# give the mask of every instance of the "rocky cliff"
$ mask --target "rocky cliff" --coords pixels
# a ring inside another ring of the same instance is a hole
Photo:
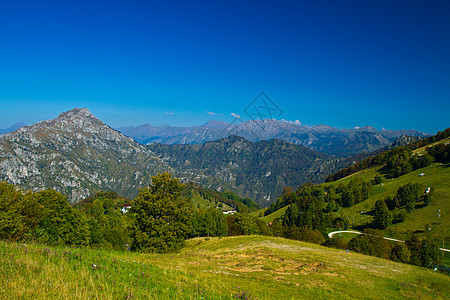
[[[55,120],[43,121],[34,125],[22,127],[16,131],[3,135],[0,140],[0,179],[13,183],[27,189],[38,190],[48,188],[53,188],[67,195],[72,203],[77,202],[95,192],[99,190],[113,190],[128,197],[132,197],[138,192],[138,188],[148,185],[151,180],[151,176],[159,172],[172,169],[150,151],[130,138],[111,128],[92,115],[86,108],[70,110],[61,114]]]

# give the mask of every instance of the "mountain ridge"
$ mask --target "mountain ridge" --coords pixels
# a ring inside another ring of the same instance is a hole
[[[369,153],[381,148],[388,146],[398,137],[405,135],[422,138],[430,135],[429,134],[414,130],[384,130],[380,131],[370,126],[358,127],[351,129],[340,129],[324,125],[306,126],[270,119],[252,120],[236,124],[230,124],[224,129],[226,123],[222,122],[220,128],[212,127],[199,126],[183,127],[172,127],[172,133],[166,128],[165,132],[160,131],[156,134],[151,130],[145,131],[141,126],[135,127],[122,127],[117,130],[143,144],[159,143],[168,144],[201,144],[234,135],[243,137],[250,141],[255,142],[262,140],[278,139],[305,146],[311,149],[336,156],[347,157],[361,153]]]
[[[38,190],[46,188],[52,188],[65,194],[71,202],[75,203],[100,190],[115,191],[129,198],[133,198],[141,187],[149,186],[152,176],[168,170],[184,182],[196,182],[207,188],[232,191],[240,196],[251,198],[261,205],[267,205],[276,198],[285,186],[297,187],[306,182],[320,183],[326,176],[352,163],[353,158],[343,159],[278,138],[283,135],[278,123],[270,120],[249,122],[243,125],[256,130],[262,125],[271,133],[278,131],[274,138],[269,133],[256,141],[249,140],[253,133],[247,130],[247,137],[243,137],[230,130],[227,135],[217,140],[191,145],[185,143],[177,144],[152,143],[146,146],[138,143],[133,139],[112,128],[93,115],[87,108],[76,108],[60,114],[54,119],[39,122],[2,135],[0,139],[0,180],[5,180],[27,189]],[[383,144],[377,137],[365,131],[360,131],[345,139],[336,137],[335,145],[343,142],[343,147],[368,148],[368,145]],[[217,131],[211,128],[219,128],[225,124],[218,122],[209,122],[199,127],[202,131],[190,131],[195,133],[208,132],[212,135]],[[162,126],[157,128],[161,134],[169,135],[178,130],[187,130],[168,126]],[[318,137],[310,133],[308,137],[312,141]],[[282,126],[300,126],[293,124],[283,123]],[[319,126],[320,130],[326,130],[324,126]]]
[[[0,136],[7,133],[15,131],[20,128],[28,125],[22,122],[17,122],[19,123],[16,123],[7,128],[3,129],[0,129]]]
[[[138,192],[138,188],[147,185],[151,182],[151,176],[159,172],[171,169],[143,146],[108,126],[94,116],[86,109],[74,109],[60,114],[55,119],[43,121],[36,124],[23,127],[14,132],[3,135],[0,140],[0,180],[4,180],[28,189],[38,190],[48,188],[52,188],[67,195],[73,204],[95,192],[103,189],[114,190],[126,196],[131,196]],[[120,170],[120,177],[115,173]]]
[[[199,145],[175,145],[153,144],[144,146],[107,125],[93,115],[85,108],[77,108],[60,114],[54,119],[42,121],[3,135],[0,140],[0,180],[5,180],[26,189],[39,190],[47,188],[55,189],[68,197],[71,203],[75,203],[101,190],[113,191],[132,199],[140,188],[147,186],[151,183],[151,176],[168,170],[184,182],[198,182],[204,187],[220,191],[227,190],[232,191],[241,196],[259,200],[259,204],[266,205],[280,194],[282,185],[299,185],[306,181],[319,181],[335,169],[348,163],[293,143],[277,140],[252,142],[238,136],[233,136]],[[221,127],[222,123],[205,123],[204,127]],[[161,131],[174,129],[162,126]]]
[[[328,155],[285,141],[275,139],[267,141],[252,142],[240,136],[232,135],[231,136],[199,145],[190,145],[182,144],[168,145],[159,143],[147,144],[147,148],[172,167],[175,171],[174,175],[186,182],[197,182],[206,187],[221,190],[216,182],[209,180],[213,178],[218,179],[232,190],[238,190],[240,195],[251,198],[261,206],[266,206],[281,194],[282,190],[286,185],[295,188],[306,182],[313,182],[318,183],[324,180],[326,174],[350,164],[349,160],[336,159]]]

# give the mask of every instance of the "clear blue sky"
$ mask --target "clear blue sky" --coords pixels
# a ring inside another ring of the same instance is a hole
[[[0,129],[19,121],[29,124],[56,117],[59,113],[77,107],[85,107],[112,127],[144,124],[199,125],[211,119],[233,121],[231,113],[245,116],[244,109],[261,91],[265,91],[283,112],[277,119],[298,120],[305,125],[323,124],[341,128],[370,125],[380,129],[415,129],[431,133],[450,127],[450,1],[395,0],[377,1],[346,0],[336,1],[145,1],[34,1],[1,1],[0,10]]]

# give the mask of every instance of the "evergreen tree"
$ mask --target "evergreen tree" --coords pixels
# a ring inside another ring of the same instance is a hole
[[[299,212],[296,204],[289,206],[286,211],[283,220],[283,226],[288,227],[297,226],[298,224],[298,218]]]
[[[378,228],[382,229],[386,228],[392,224],[392,215],[389,211],[387,206],[384,200],[380,200],[376,201],[374,208],[374,212],[375,224]]]
[[[375,184],[376,184],[378,185],[383,183],[383,179],[382,176],[381,176],[378,174],[377,174],[374,179]]]

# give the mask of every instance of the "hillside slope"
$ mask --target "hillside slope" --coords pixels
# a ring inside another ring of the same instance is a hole
[[[395,179],[384,179],[383,185],[377,185],[373,187],[371,196],[365,201],[348,208],[343,209],[344,213],[354,222],[353,227],[363,227],[371,224],[373,217],[371,212],[377,200],[384,199],[388,196],[393,197],[396,193],[399,187],[411,183],[420,183],[424,190],[429,187],[433,189],[432,201],[430,206],[424,206],[420,205],[411,213],[406,215],[405,221],[389,226],[385,233],[390,236],[405,239],[412,233],[425,233],[426,228],[431,228],[430,233],[439,238],[440,240],[445,239],[450,242],[450,221],[449,217],[450,205],[450,171],[450,164],[436,164],[432,166],[419,169]],[[375,176],[380,174],[381,167],[377,166],[357,173],[333,183],[335,185],[348,182],[355,177],[361,178],[366,181],[373,180]],[[425,176],[418,176],[423,173]]]
[[[199,238],[188,241],[188,246],[179,253],[163,254],[144,254],[125,252],[102,251],[91,249],[53,248],[37,245],[27,245],[4,243],[0,244],[0,263],[5,266],[0,277],[0,298],[10,299],[28,297],[40,299],[58,297],[76,299],[96,298],[101,299],[133,298],[138,299],[344,299],[448,299],[450,295],[450,277],[431,270],[358,254],[348,254],[344,251],[301,242],[278,238],[257,236],[223,238]]]
[[[396,148],[366,159],[327,178],[343,177],[343,178],[318,185],[316,190],[322,190],[324,194],[320,210],[322,214],[332,213],[326,217],[343,218],[346,222],[328,223],[322,232],[348,227],[360,230],[382,228],[384,235],[402,240],[407,240],[413,236],[434,240],[443,248],[450,243],[450,221],[448,213],[450,209],[450,167],[449,157],[450,146],[450,128],[430,138],[418,141],[405,147]],[[277,201],[265,214],[272,213],[263,218],[264,221],[271,221],[275,218],[284,218],[286,209],[293,199],[280,197]],[[386,223],[380,224],[380,218],[376,219],[374,206],[377,202],[380,206],[386,204],[386,209],[384,213]],[[297,207],[301,214],[306,208],[297,200]],[[298,199],[300,191],[296,193]]]

